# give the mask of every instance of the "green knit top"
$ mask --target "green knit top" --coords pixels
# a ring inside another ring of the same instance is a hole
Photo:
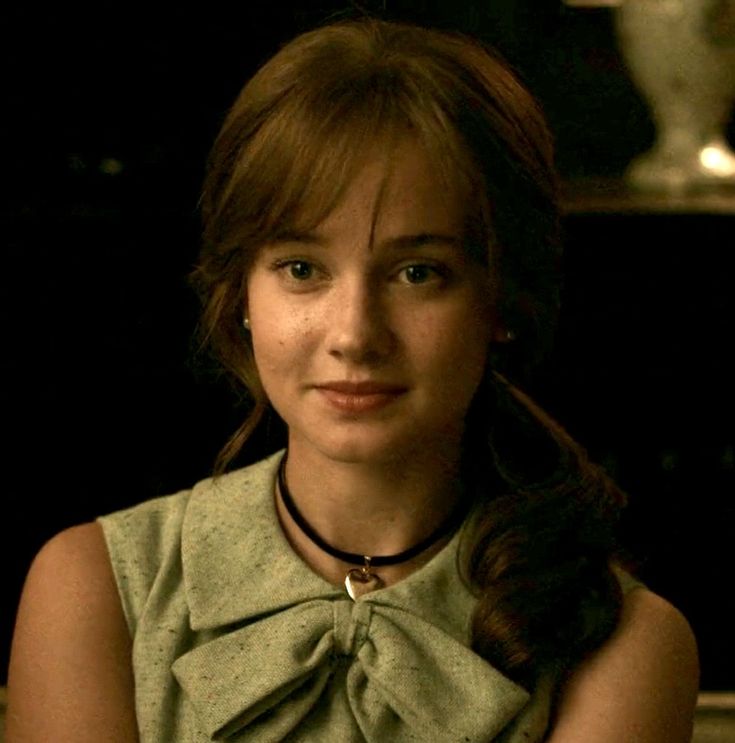
[[[466,525],[425,565],[397,584],[365,594],[354,603],[345,592],[314,573],[293,551],[279,527],[273,496],[276,473],[282,452],[252,466],[197,484],[194,488],[100,518],[126,619],[132,636],[137,714],[141,743],[225,741],[333,741],[341,743],[468,742],[531,743],[542,740],[548,725],[554,679],[544,678],[530,694],[469,649],[471,618],[476,599],[461,577],[457,561]]]

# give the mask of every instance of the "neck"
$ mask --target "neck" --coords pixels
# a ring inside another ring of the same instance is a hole
[[[377,464],[341,462],[322,457],[291,442],[285,473],[293,504],[313,530],[332,547],[347,552],[373,556],[392,555],[403,552],[424,540],[451,517],[462,494],[458,457],[449,458],[426,452],[400,461]],[[343,580],[346,563],[325,552],[304,533],[287,511],[279,497],[278,510],[286,535],[296,550],[319,573],[337,583]],[[391,583],[391,578],[398,579],[425,562],[447,542],[448,534],[413,559],[380,571]]]

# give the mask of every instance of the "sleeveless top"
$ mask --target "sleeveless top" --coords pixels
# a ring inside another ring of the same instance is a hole
[[[530,743],[542,740],[548,726],[555,679],[544,677],[530,694],[469,649],[471,619],[476,600],[457,569],[463,526],[431,561],[395,585],[365,594],[353,602],[344,591],[318,576],[293,552],[278,523],[273,496],[280,453],[252,466],[197,484],[194,488],[97,519],[103,529],[125,616],[132,636],[137,718],[141,743],[222,741],[320,741],[391,743],[417,742]],[[629,576],[621,576],[624,590],[635,584]]]

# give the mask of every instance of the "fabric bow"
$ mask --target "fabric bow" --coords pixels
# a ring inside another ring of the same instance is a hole
[[[173,665],[173,672],[193,708],[203,731],[216,740],[279,741],[303,724],[305,730],[314,718],[328,713],[331,704],[347,704],[366,740],[372,743],[419,741],[490,741],[515,717],[529,699],[529,694],[489,665],[450,633],[399,607],[382,604],[368,596],[354,603],[343,599],[309,601],[241,626],[180,656]],[[328,684],[333,676],[342,674],[344,682]]]

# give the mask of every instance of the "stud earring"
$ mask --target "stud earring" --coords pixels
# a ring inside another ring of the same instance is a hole
[[[243,325],[245,329],[249,331],[250,329],[250,322],[248,316],[244,316],[243,321]]]
[[[511,342],[515,340],[516,340],[516,335],[514,331],[509,329],[505,331],[505,338],[507,342]]]

